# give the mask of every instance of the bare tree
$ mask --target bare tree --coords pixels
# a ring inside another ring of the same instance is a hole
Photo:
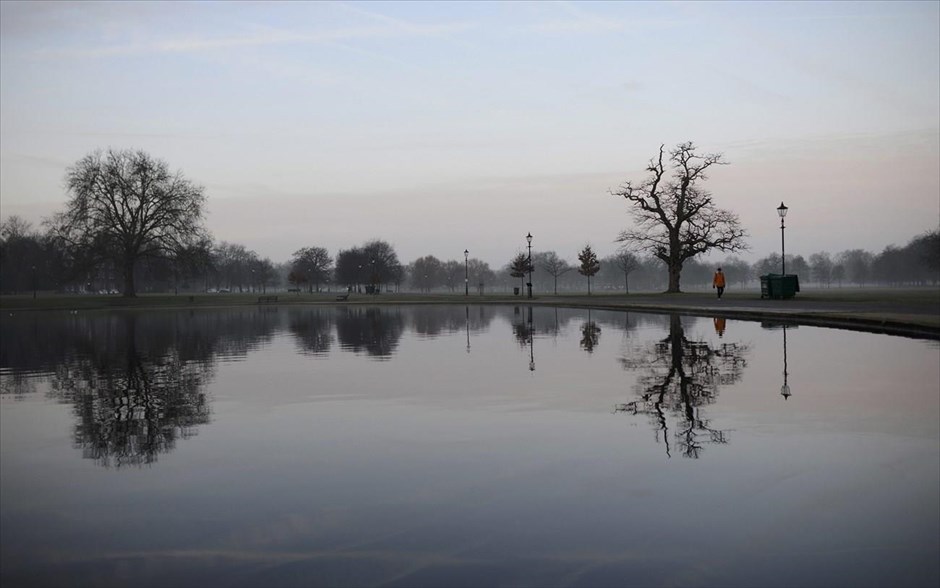
[[[578,255],[578,258],[581,264],[577,271],[588,278],[588,294],[591,295],[591,277],[599,271],[600,265],[596,254],[590,246],[591,245],[586,245]]]
[[[558,256],[555,251],[550,251],[542,254],[541,259],[539,263],[540,267],[553,277],[554,283],[554,294],[557,294],[557,282],[559,277],[575,269],[567,263],[568,262]]]
[[[123,272],[125,297],[136,297],[134,270],[140,259],[150,256],[172,257],[205,234],[202,222],[205,200],[204,189],[184,178],[181,172],[171,172],[166,162],[156,159],[143,151],[109,150],[104,153],[100,151],[88,155],[67,170],[66,183],[70,198],[65,211],[54,216],[49,222],[56,236],[74,248],[92,252],[99,258],[113,260]]]
[[[624,250],[622,250],[613,256],[614,265],[624,274],[625,284],[625,293],[629,294],[629,283],[628,278],[629,274],[639,268],[641,264],[639,258],[634,254]]]
[[[622,232],[617,241],[633,244],[637,249],[648,252],[666,263],[669,275],[668,292],[680,292],[680,277],[684,261],[712,249],[734,252],[746,249],[744,239],[746,235],[735,213],[715,207],[711,194],[699,187],[699,183],[707,179],[706,172],[711,166],[723,164],[720,154],[697,155],[693,142],[681,143],[669,153],[668,163],[664,163],[664,146],[660,147],[658,158],[651,159],[647,168],[650,175],[639,183],[627,182],[611,194],[627,199],[636,224],[634,228]]]

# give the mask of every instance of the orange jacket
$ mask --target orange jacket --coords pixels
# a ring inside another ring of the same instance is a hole
[[[721,272],[716,272],[714,276],[713,283],[713,287],[717,287],[724,288],[725,286],[725,275]]]

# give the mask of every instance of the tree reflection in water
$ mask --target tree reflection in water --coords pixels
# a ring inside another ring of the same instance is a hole
[[[288,315],[288,328],[293,335],[302,353],[313,355],[325,355],[330,351],[333,342],[332,327],[332,318],[334,314],[332,309],[324,309],[316,308],[308,310],[293,310]]]
[[[337,337],[342,348],[356,352],[365,351],[368,355],[382,359],[390,359],[396,350],[405,326],[405,319],[401,308],[359,307],[344,307],[337,312],[336,319]]]
[[[703,414],[703,406],[716,402],[720,386],[731,385],[739,380],[746,365],[747,346],[735,343],[725,343],[713,348],[708,342],[691,340],[686,337],[681,319],[677,314],[669,317],[669,335],[647,348],[637,349],[634,355],[620,359],[624,368],[643,372],[637,383],[640,399],[616,406],[614,411],[647,415],[657,435],[657,442],[661,431],[667,454],[671,458],[669,415],[676,419],[675,430],[672,434],[683,456],[698,459],[703,453],[705,444],[724,444],[729,442],[727,432],[713,428]]]
[[[589,353],[593,353],[594,347],[598,344],[601,331],[601,329],[591,318],[591,312],[589,308],[587,321],[581,325],[581,334],[580,347]]]
[[[219,357],[240,358],[272,336],[279,318],[252,310],[230,310],[219,312],[84,313],[80,314],[32,313],[6,319],[2,331],[4,344],[1,357],[3,392],[22,393],[25,386],[44,380],[50,381],[52,399],[72,405],[76,420],[72,438],[85,457],[107,467],[150,464],[174,448],[177,440],[194,436],[198,426],[210,422],[210,403],[205,392]]]
[[[59,364],[53,373],[52,384],[53,395],[72,404],[77,418],[73,443],[83,451],[83,456],[107,467],[150,464],[156,461],[159,454],[171,451],[178,439],[195,436],[196,426],[209,423],[210,409],[204,390],[213,373],[212,364],[205,361],[187,361],[187,346],[154,333],[154,328],[147,328],[147,337],[137,337],[138,314],[121,314],[107,328],[102,344],[94,344],[72,359]]]

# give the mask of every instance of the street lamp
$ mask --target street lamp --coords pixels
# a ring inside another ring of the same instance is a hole
[[[469,296],[469,285],[468,260],[469,252],[466,248],[464,252],[465,256],[465,296]]]
[[[784,229],[785,229],[784,222],[784,217],[786,216],[788,209],[782,201],[780,205],[777,209],[778,215],[780,216],[781,222],[780,229],[781,227],[781,249],[782,255],[781,259],[782,267],[781,275],[785,275],[785,252]]]
[[[531,299],[532,297],[532,270],[531,249],[531,245],[533,237],[529,232],[526,237],[528,244],[528,262],[527,260],[529,278],[527,283],[528,293],[528,298]]]

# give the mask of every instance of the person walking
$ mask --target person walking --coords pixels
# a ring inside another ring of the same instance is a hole
[[[725,288],[725,277],[723,273],[721,268],[719,267],[714,275],[713,282],[713,288],[717,289],[717,296],[719,300],[722,296],[723,292]]]

